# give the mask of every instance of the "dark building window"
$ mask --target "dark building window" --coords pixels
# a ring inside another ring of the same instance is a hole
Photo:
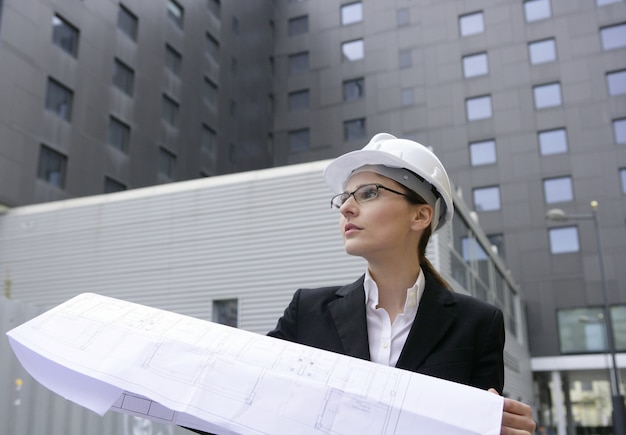
[[[201,141],[201,148],[212,160],[216,160],[215,159],[217,148],[217,135],[215,131],[211,128],[205,125],[202,126]]]
[[[289,56],[289,72],[291,75],[296,74],[307,71],[309,67],[309,52],[302,52],[290,55]]]
[[[184,10],[182,6],[173,0],[169,0],[167,7],[167,13],[170,20],[175,23],[177,27],[182,28],[183,26],[184,14]]]
[[[180,76],[180,73],[182,61],[182,57],[178,51],[177,51],[168,44],[166,44],[165,57],[165,64],[168,70],[177,76]]]
[[[217,62],[219,55],[219,43],[217,39],[210,34],[208,32],[206,35],[206,47],[207,53],[211,59],[216,60]]]
[[[364,84],[364,78],[359,78],[355,79],[347,80],[343,82],[343,97],[344,101],[353,101],[358,100],[364,97],[364,91],[365,93]]]
[[[71,121],[73,98],[73,92],[68,88],[53,79],[49,78],[47,83],[46,106],[45,104],[46,109],[54,113],[66,121]]]
[[[309,89],[304,89],[306,90],[302,90],[289,93],[288,101],[289,105],[289,111],[295,111],[299,110],[308,109],[310,101],[309,94]]]
[[[289,19],[288,25],[288,32],[289,36],[293,36],[303,34],[308,32],[308,15],[296,17]]]
[[[217,300],[213,301],[213,311],[212,320],[213,322],[233,327],[237,327],[238,317],[238,299],[228,299],[226,300]]]
[[[126,185],[120,182],[109,177],[105,177],[104,182],[104,193],[112,193],[117,192],[124,191],[127,189]]]
[[[45,145],[41,145],[39,155],[38,170],[37,174],[38,178],[45,181],[50,184],[62,189],[65,187],[65,183],[67,167],[67,157],[61,153],[60,153]]]
[[[118,12],[118,20],[117,25],[120,30],[135,42],[137,40],[138,26],[138,18],[124,6],[121,3]]]
[[[134,83],[134,71],[128,66],[116,58],[114,61],[112,82],[116,87],[131,97],[133,95]]]
[[[110,119],[108,131],[108,143],[114,147],[127,154],[129,150],[130,134],[130,127],[126,124],[115,118],[111,116]]]
[[[74,57],[77,57],[79,34],[79,30],[57,14],[52,19],[53,30],[52,39],[55,44]]]
[[[289,144],[289,148],[291,152],[299,152],[306,151],[310,149],[310,130],[307,128],[301,129],[290,131],[288,137]]]
[[[166,122],[172,126],[176,127],[177,125],[179,114],[179,104],[169,97],[163,94],[162,111],[162,117]]]
[[[366,134],[366,121],[364,117],[359,119],[351,120],[344,122],[344,141],[359,140],[365,138]]]
[[[218,95],[218,89],[217,85],[207,78],[205,78],[204,83],[204,97],[207,102],[209,106],[214,107],[217,105]]]
[[[164,148],[159,148],[159,173],[171,180],[173,180],[175,176],[176,158],[175,154]]]
[[[220,0],[208,0],[208,4],[207,5],[209,9],[213,14],[214,15],[219,18],[221,14],[221,5]]]

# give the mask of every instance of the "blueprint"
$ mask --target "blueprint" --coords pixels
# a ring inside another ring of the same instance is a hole
[[[499,434],[503,402],[501,397],[478,389],[193,318],[170,312],[86,292],[7,332],[12,348],[25,369],[44,386],[68,399],[101,415],[111,410],[220,434],[410,434]]]

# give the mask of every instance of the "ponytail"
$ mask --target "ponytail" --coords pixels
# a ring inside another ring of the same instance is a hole
[[[437,282],[442,286],[446,288],[451,288],[447,282],[426,257],[425,253],[432,231],[430,226],[423,230],[424,231],[418,245],[418,257],[420,264],[420,266],[424,272],[426,274],[430,275]]]

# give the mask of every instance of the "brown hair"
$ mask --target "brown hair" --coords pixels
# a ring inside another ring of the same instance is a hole
[[[442,286],[447,288],[451,288],[447,282],[426,257],[426,249],[430,238],[432,234],[432,227],[429,225],[423,232],[418,245],[418,260],[423,271],[429,275]],[[413,204],[429,204],[422,197],[415,192],[407,188],[406,192],[407,194],[406,198]]]

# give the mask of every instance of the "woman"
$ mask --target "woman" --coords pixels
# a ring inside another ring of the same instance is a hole
[[[353,283],[345,286],[298,290],[274,329],[267,335],[308,345],[501,393],[504,385],[504,367],[503,363],[504,331],[503,315],[500,310],[477,299],[453,292],[424,255],[430,235],[453,219],[453,206],[447,174],[439,159],[421,144],[380,132],[361,150],[348,153],[331,162],[324,172],[326,181],[337,194],[330,203],[340,211],[339,224],[347,254],[362,256],[367,262],[366,273]],[[530,406],[505,398],[501,434],[531,434],[535,427]]]

